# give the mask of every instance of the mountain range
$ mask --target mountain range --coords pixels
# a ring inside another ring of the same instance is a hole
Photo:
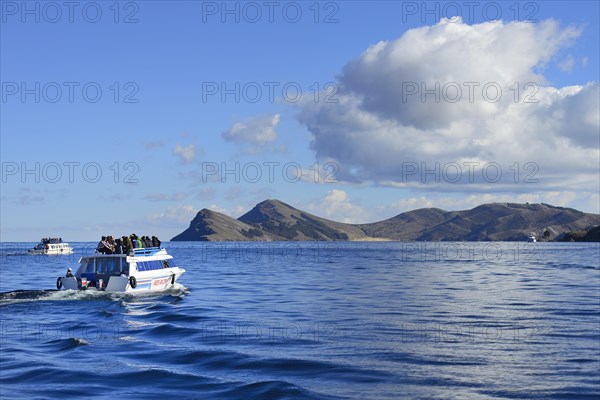
[[[424,208],[406,212],[382,221],[365,224],[348,224],[325,219],[295,208],[279,200],[265,200],[237,219],[208,209],[199,211],[186,230],[170,240],[175,241],[368,241],[379,240],[402,241],[524,241],[532,234],[543,240],[556,240],[567,232],[588,230],[600,224],[600,215],[581,212],[574,209],[542,204],[495,203],[481,205],[466,211],[447,211],[436,208]]]

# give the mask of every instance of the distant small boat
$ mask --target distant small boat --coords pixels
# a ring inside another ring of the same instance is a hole
[[[534,234],[530,234],[530,235],[527,240],[529,242],[533,242],[533,243],[537,242],[536,236]]]
[[[67,255],[73,253],[73,248],[67,243],[63,242],[61,238],[42,238],[38,244],[36,244],[34,248],[28,250],[28,254],[58,255]]]

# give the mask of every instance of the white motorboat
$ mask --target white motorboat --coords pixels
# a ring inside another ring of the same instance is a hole
[[[91,256],[80,258],[79,267],[75,273],[68,271],[66,276],[58,278],[56,284],[58,289],[75,290],[93,290],[111,292],[147,292],[167,290],[173,286],[185,270],[177,265],[172,256],[163,248],[154,247],[135,249],[128,254],[105,254],[97,252]]]
[[[527,240],[529,242],[533,243],[537,242],[536,236],[534,234],[530,234],[530,235]]]
[[[44,238],[40,240],[40,241],[33,249],[29,249],[27,253],[31,254],[58,255],[67,255],[73,253],[73,248],[67,243],[63,242],[61,238]]]

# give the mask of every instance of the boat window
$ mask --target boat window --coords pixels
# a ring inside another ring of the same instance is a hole
[[[109,274],[113,275],[118,274],[120,273],[119,260],[118,258],[108,258],[105,260],[107,264],[107,268],[106,272]]]
[[[88,265],[87,260],[83,259],[80,262],[79,266],[79,270],[82,272],[86,272],[88,267]]]
[[[123,260],[122,267],[122,273],[129,275],[129,263],[124,261]]]
[[[107,259],[105,258],[97,258],[96,261],[96,272],[99,274],[105,274],[107,271]]]
[[[174,268],[178,265],[177,264],[174,259],[169,259],[171,260],[165,260],[164,263],[165,263],[164,267],[167,268]]]
[[[95,266],[94,259],[89,259],[84,262],[87,264],[87,265],[85,270],[82,271],[89,273],[94,273],[95,271]]]
[[[137,267],[138,271],[145,271],[158,270],[163,268],[163,261],[157,260],[153,260],[155,261],[138,261],[137,263]]]
[[[140,262],[137,262],[137,267],[138,271],[145,271],[150,270],[147,267],[147,262],[142,261],[138,261]]]

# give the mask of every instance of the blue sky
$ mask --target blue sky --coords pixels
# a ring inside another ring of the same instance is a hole
[[[196,212],[205,207],[237,217],[265,198],[276,198],[323,217],[350,222],[373,222],[413,209],[432,206],[454,211],[493,201],[542,202],[599,213],[599,2],[428,2],[325,2],[83,1],[71,7],[61,2],[1,2],[0,67],[2,90],[0,123],[2,175],[0,235],[2,241],[34,241],[43,236],[61,236],[68,241],[95,240],[102,234],[120,235],[134,232],[168,239],[185,229]]]

